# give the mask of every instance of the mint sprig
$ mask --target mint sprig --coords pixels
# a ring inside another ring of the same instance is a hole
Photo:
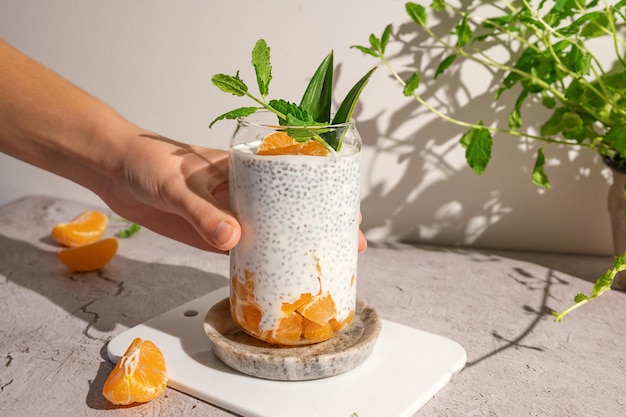
[[[599,297],[605,292],[610,290],[616,276],[619,272],[626,271],[626,251],[623,255],[615,257],[613,267],[598,278],[589,295],[581,293],[577,294],[574,298],[575,304],[560,312],[553,312],[554,317],[555,315],[554,321],[558,322],[562,321],[565,316],[578,308]]]
[[[212,83],[222,91],[241,97],[245,96],[253,100],[258,106],[237,108],[219,116],[210,123],[209,128],[218,121],[226,119],[235,119],[248,116],[263,108],[277,115],[279,125],[284,126],[311,128],[312,129],[292,129],[288,132],[298,141],[303,142],[313,139],[321,142],[335,151],[340,151],[343,140],[343,133],[316,128],[321,126],[347,123],[351,118],[357,102],[362,92],[375,70],[374,68],[367,72],[352,88],[341,103],[337,111],[331,121],[332,96],[333,88],[333,50],[326,56],[315,71],[305,91],[299,104],[282,99],[276,99],[268,100],[270,83],[272,79],[272,69],[270,57],[270,49],[264,39],[259,39],[252,50],[252,63],[255,72],[259,95],[253,95],[246,84],[239,76],[239,71],[235,75],[217,74],[212,77]]]

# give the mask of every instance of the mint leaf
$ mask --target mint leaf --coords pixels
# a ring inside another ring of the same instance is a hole
[[[225,119],[235,119],[239,117],[245,117],[250,115],[257,111],[259,107],[243,107],[228,112],[221,115],[216,118],[208,125],[210,129],[217,121]]]
[[[439,65],[434,75],[434,79],[435,79],[449,68],[455,60],[456,60],[457,56],[456,54],[452,54],[444,59]]]
[[[406,82],[406,83],[403,89],[403,94],[406,96],[411,96],[415,90],[419,87],[420,81],[420,73],[416,72],[414,72]]]
[[[491,132],[485,127],[479,129],[475,128],[471,129],[463,135],[460,141],[461,145],[466,148],[466,159],[467,163],[477,175],[481,175],[486,168],[491,157],[491,150],[493,142]],[[482,125],[481,121],[478,125]]]
[[[117,236],[121,238],[128,238],[135,234],[136,233],[141,229],[140,225],[136,223],[132,223],[127,229],[122,230],[117,233]]]
[[[270,49],[264,40],[260,39],[256,43],[252,51],[252,64],[255,70],[259,91],[262,97],[266,97],[268,94],[270,81],[273,78],[271,73],[272,69],[270,62]]]
[[[536,185],[540,186],[546,189],[550,189],[550,184],[547,176],[544,171],[545,159],[543,151],[543,147],[538,150],[536,159],[532,174],[532,182]]]
[[[384,54],[392,31],[392,25],[390,24],[385,27],[385,28],[381,37],[380,44],[381,49],[380,49],[382,54]]]
[[[561,322],[565,316],[581,306],[600,297],[604,293],[610,290],[615,278],[618,273],[626,270],[626,252],[621,255],[615,257],[613,267],[607,271],[597,279],[589,295],[583,294],[577,294],[574,298],[574,304],[568,308],[560,312],[553,312],[555,322]]]
[[[426,26],[426,13],[425,8],[421,5],[417,4],[413,2],[409,2],[405,4],[405,9],[410,18],[419,26]]]
[[[349,47],[357,49],[363,53],[368,54],[376,58],[382,57],[381,56],[379,53],[372,49],[367,47],[357,45],[353,45]]]
[[[221,90],[225,92],[230,93],[237,96],[244,96],[248,92],[248,88],[246,84],[239,78],[239,72],[234,76],[223,74],[217,74],[212,77],[212,83]]]
[[[466,45],[471,39],[472,35],[472,31],[468,23],[468,14],[466,13],[461,21],[461,23],[456,26],[454,33],[458,36],[457,45],[458,47],[462,47]]]

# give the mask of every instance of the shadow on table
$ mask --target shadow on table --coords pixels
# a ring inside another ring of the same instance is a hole
[[[126,258],[118,254],[102,271],[83,273],[72,273],[58,260],[57,249],[45,250],[22,241],[0,236],[0,274],[12,283],[39,294],[65,310],[68,314],[84,322],[82,333],[86,338],[104,342],[101,354],[103,362],[91,383],[86,401],[89,408],[104,409],[112,407],[101,395],[102,386],[112,367],[106,357],[106,342],[125,328],[129,328],[211,291],[225,286],[228,282],[224,276],[204,271],[193,267],[143,262]],[[68,325],[68,331],[73,327]]]

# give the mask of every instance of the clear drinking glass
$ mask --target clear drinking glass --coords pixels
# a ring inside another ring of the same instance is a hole
[[[355,313],[360,197],[360,163],[361,139],[353,121],[344,124],[303,128],[279,126],[275,115],[268,112],[259,112],[247,118],[239,119],[229,152],[231,209],[241,223],[242,235],[240,242],[230,253],[230,302],[232,318],[248,334],[263,341],[283,345],[306,345],[326,340],[349,325]],[[295,138],[312,133],[317,137],[343,139],[341,149],[326,156],[296,155],[257,155],[256,151],[263,138],[275,132],[286,132]]]

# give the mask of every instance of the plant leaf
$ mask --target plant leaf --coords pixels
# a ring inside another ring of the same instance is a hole
[[[538,150],[536,159],[532,174],[532,181],[535,185],[540,186],[546,189],[550,189],[550,183],[547,176],[544,171],[545,159],[543,147]]]
[[[381,37],[380,46],[381,44],[381,53],[384,54],[392,31],[392,24],[388,24],[385,28]]]
[[[224,74],[217,74],[212,77],[212,83],[217,87],[224,92],[230,93],[237,96],[243,96],[247,93],[248,89],[247,85],[239,78],[239,72],[237,72],[235,76],[232,76]]]
[[[435,79],[449,68],[455,60],[456,60],[457,56],[456,54],[452,54],[444,59],[439,65],[435,72],[434,79]]]
[[[462,47],[466,45],[471,39],[472,35],[472,31],[468,23],[468,13],[464,13],[462,21],[455,27],[454,33],[458,36],[457,45],[458,47]]]
[[[268,95],[270,80],[271,82],[272,76],[271,71],[272,69],[270,61],[270,49],[267,45],[266,40],[261,39],[256,42],[252,52],[252,64],[255,70],[258,85],[260,94],[264,97]]]
[[[360,51],[365,54],[368,54],[376,58],[380,58],[380,54],[370,48],[369,48],[362,46],[357,45],[353,45],[349,47],[352,48],[354,48],[359,50]]]
[[[328,123],[330,119],[332,100],[333,74],[334,69],[333,64],[333,52],[331,51],[323,60],[316,70],[307,87],[301,101],[300,106],[308,112],[316,122]]]
[[[348,122],[351,118],[355,107],[361,93],[376,69],[376,66],[369,71],[353,86],[344,99],[337,110],[331,124],[340,124]],[[341,146],[343,139],[343,134],[340,134],[337,138],[337,131],[334,131],[325,138],[328,144],[337,151],[341,150]]]
[[[415,90],[419,87],[420,81],[420,73],[418,72],[414,72],[406,82],[406,83],[403,90],[403,94],[406,96],[411,96]]]
[[[433,0],[431,7],[436,11],[441,12],[445,10],[446,6],[445,0]]]
[[[410,18],[419,26],[426,26],[426,12],[424,6],[417,4],[413,2],[409,2],[405,4],[405,9]]]
[[[481,175],[486,168],[490,160],[493,141],[490,131],[484,127],[482,128],[472,128],[461,137],[460,144],[466,148],[466,159],[467,163],[477,175]],[[482,125],[482,121],[478,124]]]
[[[239,117],[245,117],[252,114],[258,110],[258,107],[240,107],[242,108],[235,109],[221,115],[216,118],[210,123],[209,128],[211,128],[217,121],[225,119],[231,119],[229,120],[235,119]]]

